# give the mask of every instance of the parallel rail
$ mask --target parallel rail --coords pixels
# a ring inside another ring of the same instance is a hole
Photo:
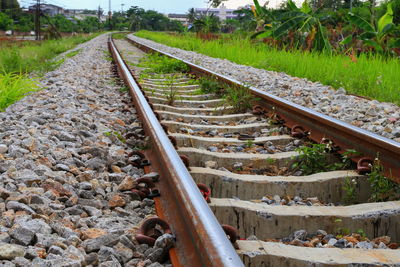
[[[252,94],[261,99],[258,104],[264,107],[268,110],[273,111],[280,116],[285,126],[290,128],[299,125],[308,133],[308,137],[318,143],[325,139],[332,141],[336,146],[340,148],[339,152],[344,152],[348,149],[354,149],[359,152],[365,157],[373,159],[378,155],[384,167],[386,176],[399,183],[400,183],[400,144],[392,140],[373,133],[352,125],[312,110],[268,93],[252,86],[248,87],[244,83],[220,74],[173,55],[135,41],[128,38],[129,43],[130,42],[145,52],[155,52],[182,61],[189,66],[192,72],[201,76],[212,76],[224,83],[248,88]],[[361,157],[356,157],[352,159],[357,162]]]
[[[160,174],[160,181],[158,185],[161,195],[156,202],[160,204],[159,210],[167,221],[172,223],[171,228],[176,237],[177,241],[175,250],[176,254],[173,260],[181,266],[243,266],[243,264],[205,200],[181,159],[171,143],[126,64],[120,55],[112,40],[109,39],[109,49],[120,74],[128,87],[139,117],[142,122],[146,135],[150,137],[151,143],[151,149],[150,158],[152,167],[158,170]]]

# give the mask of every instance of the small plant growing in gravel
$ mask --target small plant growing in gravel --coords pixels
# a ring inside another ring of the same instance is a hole
[[[341,161],[339,162],[331,162],[331,153],[333,150],[332,143],[326,144],[312,144],[300,147],[295,150],[299,153],[298,161],[293,164],[292,167],[295,170],[300,170],[303,175],[308,175],[320,172],[340,170],[348,168],[351,166],[351,162],[350,158],[358,153],[353,150],[347,150],[341,157],[340,155]]]
[[[368,176],[368,180],[370,183],[371,190],[371,194],[370,201],[375,202],[379,202],[397,199],[400,197],[400,185],[392,181],[384,176],[384,169],[378,157],[374,161],[374,162],[371,166],[371,172]]]
[[[356,194],[357,182],[355,179],[351,179],[350,177],[346,177],[344,181],[343,188],[342,186],[344,193],[343,200],[346,204],[350,204],[355,202],[356,198]]]
[[[119,89],[120,92],[128,92],[128,88],[125,86],[121,87]]]
[[[252,107],[252,102],[256,100],[254,96],[252,95],[248,89],[240,86],[234,86],[230,87],[227,87],[224,91],[225,96],[224,97],[225,102],[224,105],[231,106],[233,107],[234,112],[245,112]]]
[[[112,33],[112,38],[115,39],[125,39],[127,35],[127,33],[114,33],[113,35]]]
[[[251,148],[254,144],[254,141],[252,140],[247,140],[246,142],[246,146],[247,148]]]
[[[172,76],[166,76],[166,80],[163,82],[168,88],[169,89],[165,90],[164,95],[165,95],[167,99],[168,105],[173,106],[175,101],[176,101],[177,96],[177,92],[178,93],[176,89],[174,89],[174,85],[176,82],[176,76],[174,75],[170,75]]]
[[[174,59],[169,58],[165,56],[160,55],[156,53],[149,55],[145,58],[140,61],[139,66],[149,68],[145,70],[145,73],[155,73],[162,74],[175,73],[186,72],[190,69],[189,68],[186,64],[181,61]]]
[[[220,85],[216,79],[213,79],[202,77],[199,80],[200,88],[201,86],[201,91],[206,94],[214,93],[217,94],[221,92],[221,88]]]
[[[299,169],[303,175],[309,175],[314,173],[321,172],[325,171],[327,167],[328,155],[326,151],[326,144],[312,144],[309,146],[304,146],[300,147],[295,151],[299,153],[297,162],[293,163],[292,168],[296,170]]]

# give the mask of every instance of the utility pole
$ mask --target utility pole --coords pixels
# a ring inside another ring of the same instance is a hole
[[[102,13],[100,5],[99,4],[98,10],[98,14],[97,12],[98,18],[98,30],[100,31],[101,30],[100,26],[101,28],[101,17]]]
[[[37,0],[36,6],[35,21],[35,30],[36,40],[40,40],[41,39],[40,26],[40,19],[41,9],[40,4],[41,6],[40,0]]]
[[[111,18],[112,18],[111,4],[111,0],[109,0],[109,13],[108,11],[109,18],[109,22],[110,30],[112,30]]]
[[[121,13],[125,12],[124,11],[124,9],[123,8],[125,4],[121,4]]]

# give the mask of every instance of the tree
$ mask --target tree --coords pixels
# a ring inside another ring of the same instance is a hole
[[[10,16],[10,17],[14,19],[18,17],[21,11],[20,6],[17,0],[0,0],[0,13],[3,12]]]
[[[375,51],[387,54],[389,54],[392,48],[400,48],[400,39],[390,35],[396,31],[396,26],[393,22],[393,15],[392,3],[388,3],[386,13],[375,23],[370,23],[358,16],[353,14],[354,13],[349,13],[348,18],[349,22],[356,26],[364,32],[358,35],[358,38],[363,41],[364,45],[368,46],[373,47]],[[351,42],[353,36],[350,36],[345,39],[342,42],[344,45]]]
[[[208,2],[212,8],[213,7],[216,8],[224,2],[228,0],[208,0]]]
[[[3,31],[10,30],[11,27],[13,23],[13,21],[9,16],[4,13],[0,13],[0,30],[5,30]]]
[[[188,11],[187,16],[189,24],[190,23],[194,23],[195,19],[196,21],[197,15],[194,8],[190,8]]]

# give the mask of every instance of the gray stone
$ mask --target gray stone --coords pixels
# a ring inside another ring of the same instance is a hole
[[[12,229],[9,233],[10,235],[18,244],[26,246],[30,244],[33,240],[35,236],[35,232],[32,231],[26,228],[19,226],[15,227],[17,228]]]
[[[368,249],[373,249],[373,244],[371,242],[365,241],[360,241],[362,242],[358,242],[355,246],[355,248]]]
[[[14,201],[8,201],[6,205],[7,210],[11,210],[11,209],[15,211],[24,211],[30,214],[36,214],[36,212],[27,205],[25,204]]]
[[[16,257],[12,262],[14,263],[16,267],[26,267],[30,266],[30,261],[28,259],[21,257]]]
[[[23,257],[25,253],[25,248],[19,245],[11,244],[0,244],[0,259],[3,260],[12,260],[16,258],[17,257]]]
[[[329,239],[329,240],[327,244],[331,246],[334,246],[337,242],[338,240],[336,238],[333,238]]]
[[[8,149],[8,146],[4,144],[0,144],[0,154],[4,154],[7,153]]]
[[[57,246],[52,246],[48,249],[48,253],[54,254],[57,255],[63,255],[64,251],[63,249]]]
[[[35,233],[42,233],[40,234],[48,235],[52,233],[52,229],[51,228],[47,223],[40,219],[32,219],[34,220],[30,220],[23,222],[20,223],[21,227],[23,227]]]
[[[119,236],[116,234],[107,234],[97,238],[85,240],[82,244],[82,246],[88,254],[89,253],[94,251],[98,251],[103,246],[112,246],[118,243],[119,239]]]
[[[147,256],[147,260],[148,259],[153,262],[159,262],[163,260],[164,252],[165,251],[161,248],[158,248],[156,249]]]
[[[0,243],[9,243],[11,239],[8,233],[4,232],[0,232]]]
[[[154,247],[159,248],[161,248],[167,251],[171,248],[174,247],[175,243],[175,237],[171,234],[163,234],[162,236],[158,237],[155,243]]]
[[[305,230],[297,230],[299,231],[295,231],[290,237],[290,240],[294,240],[296,239],[304,241],[306,239],[307,235],[307,231]]]

